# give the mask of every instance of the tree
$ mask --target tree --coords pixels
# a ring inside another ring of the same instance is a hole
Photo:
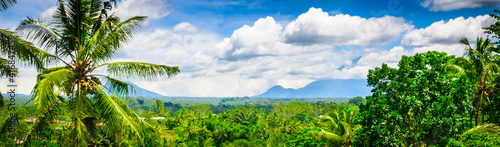
[[[386,64],[369,71],[368,78],[368,85],[372,87],[373,95],[366,98],[366,103],[360,105],[360,123],[363,127],[358,132],[354,144],[358,146],[414,146],[435,145],[444,143],[447,139],[455,136],[468,128],[466,123],[463,118],[472,110],[471,103],[469,98],[473,96],[473,88],[468,77],[463,74],[458,74],[452,71],[449,67],[455,56],[448,56],[444,53],[434,51],[430,51],[425,53],[416,54],[413,56],[403,56],[399,63],[397,68],[388,67]]]
[[[356,105],[359,105],[365,102],[365,98],[364,100],[361,96],[356,97],[351,99],[349,99],[349,103],[352,103]]]
[[[497,78],[496,82],[495,80],[495,85],[494,94],[496,94],[492,96],[490,107],[494,108],[489,110],[495,110],[492,112],[490,112],[490,118],[492,118],[494,123],[495,122],[500,125],[500,83],[500,78]],[[482,27],[485,31],[485,33],[490,34],[493,39],[500,39],[500,20],[500,16],[495,14],[491,14],[489,15],[498,21],[488,27]],[[500,57],[497,55],[492,57],[495,59],[493,59],[495,63],[500,64]],[[497,45],[497,50],[500,48],[499,43],[500,45],[500,40],[497,40],[497,41],[493,43]],[[500,10],[496,9],[495,8],[494,13],[500,13]],[[496,118],[497,120],[493,119]]]
[[[159,101],[161,100],[156,99],[156,105],[157,113],[158,115],[166,117],[170,116],[170,114],[169,110],[164,107],[163,102]]]
[[[362,127],[358,124],[357,120],[357,111],[351,111],[344,109],[338,111],[330,113],[327,115],[321,117],[320,122],[323,125],[329,128],[329,130],[313,131],[313,135],[320,140],[331,143],[331,145],[338,146],[350,146],[352,141],[356,135],[356,131]]]
[[[493,56],[498,53],[498,49],[493,47],[493,45],[488,38],[484,40],[478,37],[476,41],[476,48],[472,48],[468,40],[465,38],[460,39],[460,43],[464,44],[466,46],[465,50],[464,57],[460,57],[455,59],[455,64],[460,66],[467,74],[470,78],[474,80],[474,84],[477,90],[475,96],[473,97],[474,113],[470,117],[475,116],[475,126],[485,122],[484,117],[487,111],[485,110],[488,106],[490,109],[490,121],[495,121],[493,113],[493,107],[489,107],[495,86],[495,81],[498,77],[499,71],[499,67],[497,63],[493,62]],[[480,121],[481,117],[483,119]]]
[[[72,121],[67,131],[68,141],[66,145],[75,146],[86,146],[93,143],[97,136],[98,128],[96,124],[100,122],[104,123],[103,130],[112,142],[119,143],[136,138],[137,142],[142,142],[142,137],[149,126],[131,109],[121,100],[137,87],[114,78],[142,78],[149,79],[166,76],[171,78],[179,72],[178,67],[174,67],[138,62],[121,62],[107,63],[119,50],[122,44],[132,39],[132,35],[140,27],[140,23],[147,18],[139,15],[122,21],[113,14],[107,14],[112,8],[112,1],[90,0],[61,0],[58,7],[53,16],[53,22],[49,23],[43,20],[28,18],[18,26],[17,31],[28,39],[32,39],[47,50],[53,51],[56,58],[53,62],[61,62],[64,66],[44,68],[37,77],[36,84],[32,92],[32,99],[38,112],[36,121],[26,137],[28,143],[34,139],[44,139],[43,131],[49,128],[57,115],[64,111],[69,113]],[[97,69],[104,69],[109,75],[94,73]],[[104,89],[110,90],[110,94],[106,93]]]
[[[495,14],[490,14],[490,17],[494,17],[492,18],[497,19],[497,22],[487,27],[483,27],[483,28],[485,31],[485,33],[492,35],[491,37],[493,38],[500,39],[500,16],[499,16]],[[500,10],[496,9],[495,8],[494,13],[499,13],[500,15]],[[495,44],[499,44],[500,42],[500,41],[496,41],[498,42],[495,42]]]

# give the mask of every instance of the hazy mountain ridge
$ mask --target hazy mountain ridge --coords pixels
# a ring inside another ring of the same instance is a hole
[[[319,80],[311,83],[301,88],[296,89],[288,88],[284,88],[280,85],[274,86],[268,89],[265,93],[258,95],[252,97],[306,97],[310,98],[325,97],[333,97],[337,98],[362,96],[366,96],[371,95],[371,88],[367,86],[367,82],[366,79],[329,79],[325,80]]]

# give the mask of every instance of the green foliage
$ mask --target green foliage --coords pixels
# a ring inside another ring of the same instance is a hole
[[[466,131],[461,135],[459,140],[450,139],[446,145],[446,146],[455,147],[469,146],[480,147],[489,147],[500,146],[500,127],[497,126],[493,124],[483,124],[470,129]]]
[[[320,139],[316,139],[313,134],[312,136],[309,132],[311,132],[320,131],[324,129],[318,128],[305,128],[301,131],[291,135],[289,139],[289,142],[287,142],[287,146],[307,147],[321,147],[326,145],[328,143]]]
[[[493,60],[498,57],[497,52],[498,54],[498,49],[493,47],[493,45],[488,38],[484,40],[478,37],[476,41],[476,47],[474,48],[470,45],[469,41],[465,38],[461,38],[460,42],[466,46],[465,50],[464,57],[460,57],[455,59],[454,64],[459,66],[463,69],[465,69],[465,72],[459,72],[464,73],[473,81],[472,83],[476,89],[475,95],[473,98],[474,113],[471,113],[471,118],[474,117],[476,126],[485,122],[485,115],[489,122],[495,122],[495,117],[491,101],[496,97],[492,97],[495,87],[495,83],[493,82],[499,78],[500,67]]]
[[[466,146],[483,147],[493,147],[500,146],[500,133],[490,134],[492,133],[478,133],[480,134],[472,133],[466,133],[460,137],[460,141]]]
[[[365,98],[364,100],[363,98],[359,96],[354,98],[353,98],[349,100],[349,103],[352,103],[359,106],[361,104],[365,102]]]
[[[22,21],[16,30],[20,35],[37,43],[37,46],[43,47],[46,51],[38,49],[32,44],[23,40],[12,32],[0,30],[0,52],[4,53],[7,48],[6,43],[15,42],[17,56],[23,61],[29,61],[40,69],[32,95],[32,100],[36,108],[36,120],[30,130],[20,138],[25,138],[25,144],[29,144],[44,140],[52,140],[50,136],[54,129],[53,125],[59,116],[67,114],[70,118],[64,135],[67,141],[59,143],[65,146],[81,146],[111,144],[118,146],[125,145],[144,146],[151,141],[146,139],[148,133],[155,133],[155,129],[139,117],[122,99],[128,99],[127,95],[134,91],[134,86],[112,77],[139,78],[151,79],[158,77],[172,77],[179,72],[178,67],[172,67],[148,63],[132,62],[123,62],[107,63],[121,48],[123,44],[132,39],[133,35],[140,27],[141,22],[145,20],[145,16],[136,16],[123,20],[111,13],[113,8],[114,0],[99,1],[91,0],[61,0],[53,16],[52,23],[39,19],[28,18]],[[53,62],[59,62],[65,66],[46,68],[41,66]],[[111,76],[93,73],[100,68],[104,68]],[[166,115],[167,111],[161,110],[162,115]]]
[[[188,108],[184,108],[176,112],[173,118],[167,118],[165,125],[175,130],[175,141],[170,145],[202,146],[206,145],[211,146],[316,146],[333,145],[327,138],[315,135],[311,132],[324,130],[332,132],[335,132],[334,127],[330,128],[330,124],[321,122],[319,118],[321,114],[325,116],[330,113],[345,112],[349,113],[356,110],[348,110],[333,104],[320,103],[312,105],[308,103],[292,102],[286,104],[279,102],[272,106],[272,111],[266,113],[252,105],[245,107],[239,106],[232,110],[228,110],[222,113],[216,114],[212,114],[209,110],[211,105],[198,105]],[[338,117],[347,122],[354,122],[355,115],[351,115],[346,117]],[[354,131],[350,130],[350,135],[343,134],[340,140],[344,139],[348,136],[354,137]],[[338,141],[340,146],[343,141]]]
[[[368,78],[368,84],[373,87],[373,95],[367,97],[366,104],[360,105],[360,113],[362,129],[357,132],[358,136],[354,144],[358,146],[415,146],[443,144],[449,138],[454,137],[471,126],[463,120],[471,110],[471,103],[470,98],[474,94],[472,85],[466,75],[460,74],[450,73],[448,66],[455,56],[448,56],[444,53],[431,51],[426,53],[417,54],[413,56],[403,56],[397,68],[392,68],[384,64],[382,66],[369,71]]]
[[[483,28],[485,31],[485,33],[492,35],[491,37],[493,38],[500,39],[500,16],[499,16],[496,14],[490,14],[490,17],[492,17],[497,20],[497,22],[487,27],[483,27]],[[500,10],[496,9],[495,8],[494,13],[500,13]],[[495,43],[495,44],[499,44],[500,42],[498,41],[496,42]]]

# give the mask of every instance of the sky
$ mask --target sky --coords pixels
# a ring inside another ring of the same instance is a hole
[[[125,19],[137,15],[148,16],[139,32],[135,34],[134,39],[126,44],[111,62],[127,61],[146,62],[179,67],[181,72],[173,78],[160,78],[152,80],[136,79],[121,79],[126,81],[130,81],[145,89],[167,96],[221,97],[236,96],[251,96],[263,93],[271,87],[278,85],[288,88],[300,88],[314,81],[325,79],[366,79],[368,71],[385,63],[392,67],[397,67],[397,63],[404,54],[408,56],[432,50],[446,52],[450,55],[461,56],[465,47],[458,42],[459,38],[468,38],[472,43],[478,37],[487,37],[482,28],[497,22],[488,15],[500,7],[499,0],[317,0],[259,0],[253,1],[235,0],[121,0],[113,13]],[[16,5],[0,13],[0,28],[13,30],[26,16],[50,20],[57,4],[55,0],[21,0]],[[23,66],[17,79],[19,93],[29,94],[35,83],[37,73],[33,67]],[[6,84],[1,84],[0,91],[7,91]],[[7,83],[7,79],[0,79],[3,83]]]

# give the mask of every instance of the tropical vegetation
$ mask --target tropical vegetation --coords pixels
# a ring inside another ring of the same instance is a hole
[[[122,79],[151,79],[163,77],[171,78],[180,72],[178,67],[139,62],[113,62],[113,58],[140,27],[146,17],[139,16],[123,19],[111,13],[116,6],[116,0],[60,0],[51,21],[29,17],[20,23],[15,31],[0,29],[0,53],[3,57],[9,55],[9,49],[16,49],[14,54],[23,64],[37,68],[38,75],[30,97],[22,104],[15,104],[15,110],[4,107],[8,103],[0,94],[0,146],[192,146],[364,146],[500,146],[500,41],[500,15],[490,14],[498,22],[484,29],[492,38],[478,38],[472,42],[465,38],[456,41],[464,44],[464,56],[458,57],[443,52],[431,51],[402,57],[397,66],[391,67],[385,64],[370,70],[367,76],[367,83],[372,89],[370,96],[354,98],[337,103],[329,98],[307,100],[295,98],[218,98],[206,103],[177,102],[173,100],[150,97],[134,97],[133,93],[139,89]],[[9,67],[7,58],[0,58],[0,77],[9,77],[18,70]],[[0,0],[0,11],[4,11],[17,2],[16,0]],[[9,137],[10,133],[16,133],[16,138]]]

